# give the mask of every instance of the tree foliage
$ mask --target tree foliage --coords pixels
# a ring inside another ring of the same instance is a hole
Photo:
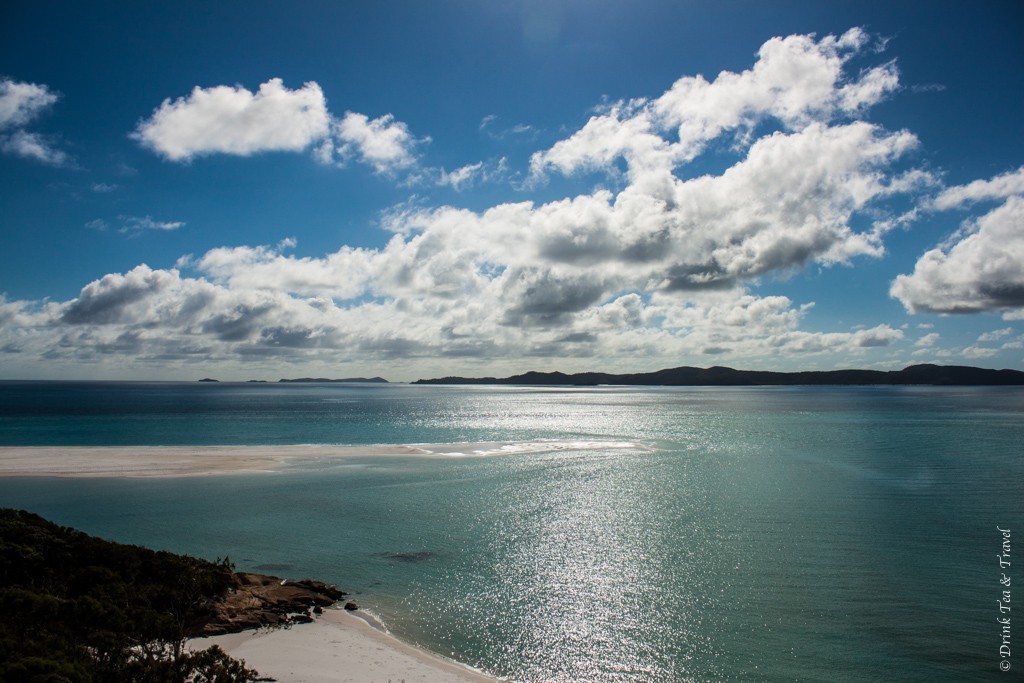
[[[215,646],[200,652],[184,651],[184,637],[196,633],[210,613],[210,604],[226,592],[232,576],[229,560],[215,562],[111,542],[54,524],[26,511],[0,509],[0,656],[0,680],[15,683],[106,683],[238,683],[258,680],[256,673]]]

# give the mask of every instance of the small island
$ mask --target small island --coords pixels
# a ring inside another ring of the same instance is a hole
[[[321,378],[309,378],[311,377],[288,379],[279,379],[278,383],[388,383],[388,380],[378,376],[379,377],[365,378],[361,377],[337,379]]]

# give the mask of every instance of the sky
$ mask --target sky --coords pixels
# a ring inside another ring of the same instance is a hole
[[[5,2],[0,37],[0,379],[256,379],[381,376],[396,382],[449,375],[499,376],[534,370],[638,372],[688,365],[774,370],[893,369],[924,363],[1024,369],[1024,5],[1015,1],[946,2],[551,0],[320,2]]]

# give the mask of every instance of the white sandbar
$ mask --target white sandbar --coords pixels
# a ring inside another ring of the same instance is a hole
[[[320,467],[348,459],[384,456],[463,457],[481,457],[584,450],[646,448],[641,444],[608,440],[537,440],[517,442],[387,445],[326,445],[234,446],[21,446],[0,447],[0,477],[31,476],[54,477],[100,477],[145,478],[271,473]]]
[[[215,644],[261,674],[283,683],[384,683],[388,681],[412,683],[495,683],[496,679],[410,646],[374,628],[361,618],[338,609],[329,609],[313,623],[297,625],[287,629],[265,630],[189,640],[190,649],[201,650]]]
[[[86,446],[0,447],[0,476],[115,477],[148,478],[279,472],[289,467],[321,464],[326,460],[373,455],[420,455],[422,450],[406,446],[362,446],[288,445],[284,446],[131,446],[96,447]]]

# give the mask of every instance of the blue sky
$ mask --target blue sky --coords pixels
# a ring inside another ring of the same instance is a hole
[[[0,378],[225,378],[378,375],[398,381],[449,374],[506,374],[533,369],[639,371],[684,365],[769,369],[896,368],[920,362],[1023,368],[1024,362],[1024,10],[1018,2],[523,2],[230,3],[8,3],[0,30]]]

